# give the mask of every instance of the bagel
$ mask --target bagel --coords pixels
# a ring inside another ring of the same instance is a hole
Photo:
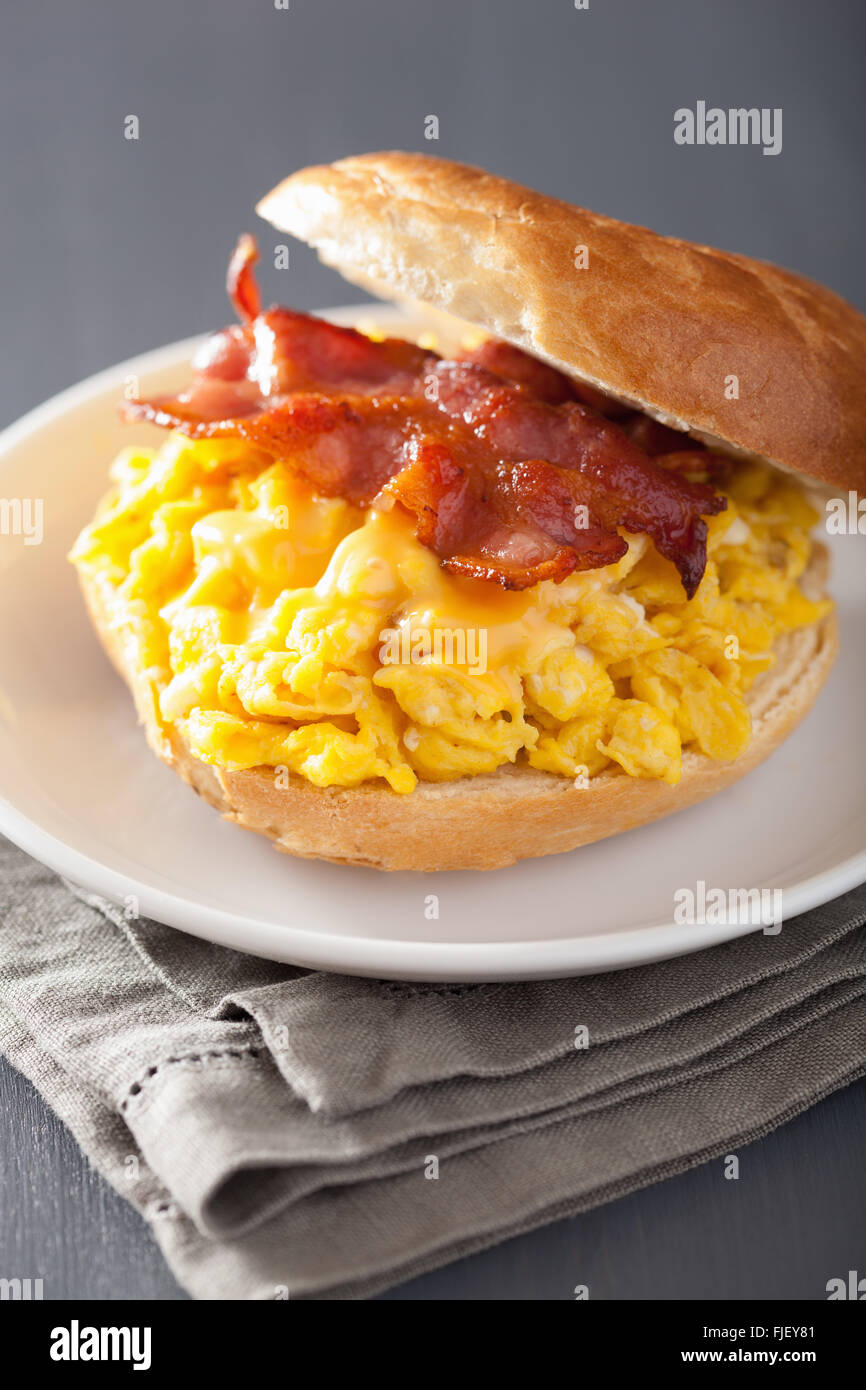
[[[350,281],[393,299],[462,321],[521,349],[622,407],[640,412],[728,457],[731,469],[756,464],[798,477],[798,487],[866,489],[866,320],[840,298],[788,271],[602,217],[471,167],[416,154],[386,153],[351,158],[291,175],[261,201],[257,211],[277,228],[305,240]],[[145,664],[118,611],[116,585],[108,569],[82,563],[74,556],[91,619],[112,662],[130,688],[151,748],[228,820],[264,835],[289,854],[387,870],[497,869],[525,858],[571,850],[692,806],[744,777],[784,741],[813,705],[831,669],[838,645],[836,614],[824,603],[818,619],[781,633],[773,647],[773,663],[756,677],[743,696],[751,718],[751,739],[740,755],[725,761],[684,745],[677,784],[656,775],[631,775],[616,761],[578,780],[533,765],[521,754],[492,770],[434,780],[423,775],[410,792],[396,791],[380,776],[352,785],[318,785],[302,774],[276,779],[273,765],[239,766],[197,754],[183,728],[160,708],[169,675]],[[827,552],[815,542],[799,590],[815,602],[826,598]]]

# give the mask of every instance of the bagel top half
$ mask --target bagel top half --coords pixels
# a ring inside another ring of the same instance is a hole
[[[353,157],[293,173],[261,200],[256,211],[269,222],[309,244],[347,279],[387,298],[408,297],[465,320],[708,444],[756,456],[835,487],[866,491],[866,318],[834,293],[796,274],[760,261],[667,237],[568,204],[474,167],[419,154],[388,152]]]

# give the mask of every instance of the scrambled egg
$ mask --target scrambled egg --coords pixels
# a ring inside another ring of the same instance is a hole
[[[696,596],[687,603],[676,571],[644,536],[631,536],[627,554],[614,565],[511,594],[490,583],[446,575],[399,509],[362,512],[343,500],[314,498],[288,468],[238,441],[191,442],[175,434],[159,450],[127,449],[112,466],[114,490],[72,551],[73,562],[97,581],[151,685],[162,722],[176,726],[198,759],[233,770],[262,765],[301,775],[315,785],[349,787],[382,778],[398,793],[410,793],[418,780],[439,781],[488,772],[520,758],[552,774],[584,779],[616,766],[630,776],[679,781],[684,747],[726,762],[740,756],[750,741],[750,720],[743,696],[758,673],[773,664],[772,643],[782,632],[820,619],[831,604],[807,601],[797,584],[810,556],[809,530],[818,518],[795,483],[760,465],[735,465],[725,486],[729,509],[710,521],[707,570]]]

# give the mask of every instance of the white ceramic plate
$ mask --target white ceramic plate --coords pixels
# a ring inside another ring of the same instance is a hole
[[[866,879],[866,741],[863,737],[862,693],[866,686],[866,616],[862,539],[847,536],[834,542],[834,590],[841,604],[842,655],[816,709],[767,764],[705,804],[600,844],[492,873],[394,874],[295,860],[275,852],[265,840],[225,823],[151,755],[136,724],[130,698],[104,656],[87,620],[66,553],[105,487],[107,467],[118,446],[155,433],[119,425],[115,407],[129,376],[150,393],[182,383],[196,339],[124,363],[54,398],[0,435],[0,498],[42,498],[45,539],[27,546],[22,536],[0,535],[0,831],[65,876],[120,903],[133,894],[143,914],[221,944],[300,965],[391,978],[463,981],[537,978],[602,971],[686,953],[744,933],[749,926],[674,925],[674,892],[702,880],[710,887],[781,888],[785,918],[829,900]],[[355,309],[329,314],[348,323],[371,313],[387,322],[388,311]],[[431,894],[438,896],[438,920],[428,917]]]

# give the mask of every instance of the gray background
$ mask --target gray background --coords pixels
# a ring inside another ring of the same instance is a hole
[[[8,419],[89,373],[130,355],[226,322],[223,272],[238,230],[258,230],[266,247],[275,237],[253,214],[254,202],[291,169],[367,150],[413,148],[473,162],[602,212],[695,240],[776,260],[821,280],[866,308],[862,147],[865,6],[857,0],[594,0],[586,12],[575,11],[572,0],[290,0],[289,11],[275,11],[272,0],[31,0],[3,9],[0,78],[4,370],[0,384],[0,419]],[[783,107],[783,152],[768,158],[756,147],[677,147],[673,141],[673,110],[700,100],[723,106]],[[263,270],[265,295],[304,308],[345,302],[358,296],[304,248],[293,246],[289,271]],[[130,112],[140,118],[140,141],[123,140],[123,119]],[[440,120],[440,141],[424,141],[424,117],[433,112]]]
[[[4,352],[0,388],[0,425],[87,374],[128,356],[227,321],[222,285],[227,256],[239,230],[257,230],[266,249],[276,240],[251,211],[256,200],[293,167],[380,148],[419,149],[476,163],[589,207],[666,232],[787,263],[866,307],[862,146],[865,6],[858,0],[592,0],[584,13],[569,0],[291,0],[287,12],[264,0],[31,0],[5,9],[0,22],[0,255]],[[735,1197],[719,1204],[716,1164],[417,1281],[394,1298],[559,1298],[581,1281],[598,1297],[822,1297],[826,1272],[864,1266],[864,1224],[860,1183],[866,1152],[862,1082],[747,1151]],[[0,1267],[46,1275],[50,1297],[170,1297],[179,1295],[139,1220],[84,1165],[70,1139],[20,1077],[0,1068]],[[783,151],[773,159],[753,147],[683,148],[673,144],[673,110],[701,99],[718,106],[783,107]],[[290,270],[262,269],[264,295],[307,309],[357,298],[304,248],[292,247]],[[126,115],[140,117],[140,140],[123,140]],[[424,119],[439,116],[440,141],[424,141]]]

